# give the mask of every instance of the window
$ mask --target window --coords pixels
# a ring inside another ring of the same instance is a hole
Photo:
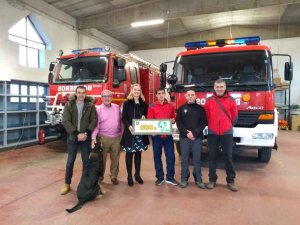
[[[19,64],[23,66],[33,67],[36,68],[40,68],[41,66],[40,61],[39,59],[42,54],[42,51],[45,50],[46,45],[34,26],[29,16],[28,16],[19,21],[19,22],[9,29],[9,40],[19,43]]]
[[[13,95],[19,95],[19,85],[17,84],[10,84],[10,94]],[[19,97],[12,97],[11,96],[10,101],[15,103],[18,102],[19,102]]]

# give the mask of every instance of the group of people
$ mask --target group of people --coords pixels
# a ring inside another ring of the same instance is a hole
[[[181,166],[180,183],[175,180],[175,160],[174,143],[172,135],[151,135],[156,180],[154,184],[158,186],[165,183],[183,188],[187,187],[190,175],[189,168],[189,158],[191,152],[194,169],[192,173],[197,187],[202,188],[213,189],[217,183],[216,164],[218,153],[222,151],[225,161],[226,179],[228,188],[234,192],[238,190],[234,182],[236,175],[232,160],[233,134],[233,127],[237,120],[238,115],[235,100],[231,97],[226,89],[226,84],[224,80],[216,80],[214,84],[214,92],[212,96],[206,99],[206,103],[204,107],[196,103],[196,94],[194,90],[188,90],[185,95],[187,103],[179,107],[175,115],[175,109],[166,99],[166,93],[164,88],[159,88],[156,92],[157,101],[147,106],[140,84],[132,84],[130,93],[121,110],[117,104],[112,103],[113,93],[109,90],[105,90],[101,93],[102,103],[96,110],[92,98],[86,95],[86,90],[84,86],[77,86],[75,93],[65,107],[63,115],[63,124],[68,134],[67,144],[68,154],[65,177],[65,182],[60,194],[66,194],[70,191],[70,187],[77,148],[81,148],[81,156],[84,170],[87,164],[90,151],[97,142],[101,142],[103,150],[103,168],[105,172],[107,155],[110,154],[110,176],[112,184],[118,185],[119,160],[121,148],[126,152],[125,158],[127,174],[127,182],[131,188],[134,184],[134,180],[140,184],[144,183],[141,174],[141,164],[142,152],[148,149],[149,140],[147,135],[137,135],[133,133],[132,119],[170,119],[172,123],[176,123],[180,134]],[[201,171],[201,149],[203,138],[203,130],[208,125],[209,178],[209,182],[204,184]],[[162,155],[163,148],[165,153],[166,163],[166,175],[163,168]],[[100,187],[104,177],[99,178]],[[133,175],[133,163],[135,168]]]

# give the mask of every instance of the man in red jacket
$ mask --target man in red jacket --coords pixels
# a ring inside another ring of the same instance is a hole
[[[226,84],[224,80],[219,79],[215,81],[214,86],[215,93],[207,99],[205,106],[206,113],[208,124],[208,138],[209,160],[209,183],[205,186],[209,189],[213,189],[215,187],[217,179],[216,168],[216,161],[219,150],[222,152],[225,160],[225,166],[227,177],[226,176],[227,185],[230,190],[235,192],[239,190],[236,188],[234,181],[236,175],[232,160],[233,136],[233,126],[237,121],[238,115],[237,106],[234,99],[231,97],[226,89]]]
[[[174,144],[172,135],[157,135],[153,136],[152,135],[153,152],[156,175],[157,180],[154,184],[158,186],[164,183],[164,173],[163,166],[161,158],[162,154],[162,148],[164,148],[167,166],[166,183],[177,186],[178,182],[174,179],[175,171],[174,166],[175,168],[175,163]],[[159,88],[156,92],[157,101],[150,105],[149,104],[147,119],[171,119],[173,124],[175,121],[175,110],[173,106],[169,104],[165,97],[166,94],[164,88]]]

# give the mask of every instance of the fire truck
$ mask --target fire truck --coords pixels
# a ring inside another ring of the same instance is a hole
[[[276,138],[278,134],[278,114],[274,104],[274,90],[276,86],[273,82],[272,55],[268,47],[260,44],[260,39],[257,35],[253,37],[235,38],[185,43],[186,50],[177,54],[173,69],[173,74],[169,76],[167,80],[170,86],[168,90],[170,97],[172,103],[176,109],[180,106],[185,103],[185,92],[191,89],[196,91],[198,104],[205,105],[206,99],[213,94],[213,89],[214,81],[218,79],[223,79],[226,83],[228,91],[235,100],[238,107],[238,120],[233,130],[235,149],[247,148],[258,149],[258,157],[261,162],[269,162],[272,153],[272,149],[276,147]],[[285,80],[292,81],[292,63],[290,58],[289,62],[285,62]],[[175,127],[173,136],[175,141],[179,140],[178,130]],[[167,63],[160,66],[163,75],[167,70]],[[207,127],[203,132],[207,135]]]
[[[46,98],[48,102],[46,111],[47,115],[47,119],[46,123],[51,125],[59,131],[63,130],[61,125],[64,106],[68,101],[69,95],[75,92],[77,86],[82,85],[86,87],[87,95],[94,97],[96,106],[101,104],[101,92],[106,89],[113,91],[113,102],[122,105],[130,91],[131,84],[138,83],[141,85],[144,95],[148,104],[154,101],[156,89],[161,86],[160,73],[158,67],[132,54],[114,54],[106,46],[105,48],[94,48],[73,50],[71,54],[63,55],[63,52],[61,51],[56,61],[51,63],[49,67],[49,74],[48,78],[49,86],[49,94]]]

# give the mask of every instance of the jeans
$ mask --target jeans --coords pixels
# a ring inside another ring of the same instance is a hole
[[[68,156],[67,160],[65,178],[65,183],[67,184],[71,184],[71,180],[73,175],[73,169],[75,160],[76,160],[78,146],[80,148],[81,152],[81,157],[83,165],[83,171],[86,166],[87,166],[89,159],[89,155],[91,150],[90,145],[91,147],[91,140],[88,138],[86,141],[82,142],[68,140],[67,143]]]
[[[181,181],[186,181],[188,180],[189,172],[189,162],[190,152],[192,152],[193,158],[193,164],[194,166],[193,173],[195,180],[195,182],[202,182],[201,165],[200,161],[201,159],[201,155],[202,139],[199,139],[191,140],[187,138],[180,138],[181,159]]]
[[[225,168],[227,176],[226,179],[227,183],[234,182],[235,177],[236,175],[235,170],[233,165],[232,156],[233,140],[233,136],[232,134],[226,135],[215,135],[209,134],[208,137],[209,160],[209,181],[216,182],[217,178],[216,169],[216,162],[218,154],[219,151],[222,150],[223,155],[225,162]]]
[[[168,180],[172,180],[174,179],[175,171],[174,166],[175,168],[175,161],[174,144],[173,137],[171,136],[167,136],[166,138],[162,138],[159,136],[152,136],[153,152],[154,159],[154,163],[156,174],[156,178],[159,180],[164,180],[164,173],[162,161],[161,159],[162,155],[162,148],[164,148],[165,155],[166,161],[166,166],[167,172],[166,179]]]

